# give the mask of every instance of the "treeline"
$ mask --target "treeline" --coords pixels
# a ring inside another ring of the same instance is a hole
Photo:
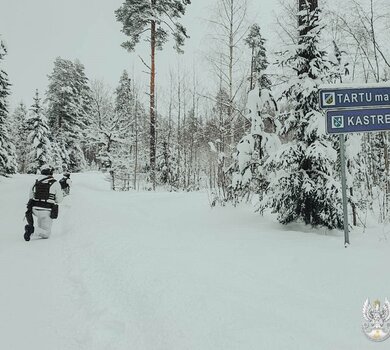
[[[36,173],[43,164],[52,164],[58,172],[77,172],[88,169],[99,169],[111,174],[114,189],[144,188],[151,189],[153,186],[150,171],[149,152],[150,142],[150,122],[141,96],[143,92],[125,70],[120,78],[117,87],[113,90],[103,81],[89,80],[85,74],[85,68],[80,62],[57,58],[54,62],[54,67],[49,76],[49,83],[46,93],[42,94],[36,90],[32,103],[28,106],[22,101],[12,113],[8,110],[7,97],[10,93],[11,84],[3,70],[2,124],[3,132],[1,174],[6,176],[16,173]],[[179,72],[171,77],[171,88],[167,96],[167,112],[162,114],[156,109],[156,157],[155,178],[156,184],[172,190],[181,189],[192,190],[216,185],[217,178],[218,156],[215,146],[221,152],[226,145],[227,131],[231,124],[225,121],[224,114],[228,105],[227,94],[222,88],[215,97],[209,99],[211,105],[201,105],[197,85]],[[238,122],[235,139],[239,140],[246,126]]]
[[[28,107],[22,102],[9,117],[7,121],[9,138],[13,140],[15,154],[9,152],[8,158],[16,160],[17,166],[4,172],[9,174],[17,171],[23,173],[36,173],[43,164],[53,164],[58,171],[64,171],[77,172],[92,166],[99,168],[119,167],[119,159],[129,156],[122,153],[121,148],[130,150],[133,142],[134,124],[142,110],[137,100],[128,74],[124,71],[115,94],[116,100],[97,82],[90,83],[85,74],[84,66],[78,61],[73,62],[62,58],[57,58],[54,63],[54,68],[49,77],[49,85],[46,93],[42,97],[37,90],[32,104]]]
[[[114,189],[165,187],[171,189],[186,189],[210,188],[210,204],[233,202],[257,198],[257,207],[260,212],[270,210],[278,214],[279,222],[286,223],[301,220],[308,224],[339,228],[343,226],[339,174],[339,146],[337,138],[325,134],[324,114],[319,110],[318,91],[321,84],[349,82],[359,83],[387,81],[390,73],[387,15],[380,15],[377,3],[349,0],[335,11],[330,8],[320,9],[316,0],[300,1],[283,0],[281,10],[276,19],[279,38],[268,44],[262,34],[261,25],[248,21],[248,3],[244,0],[218,0],[209,21],[210,47],[205,57],[209,81],[200,85],[196,72],[190,74],[184,69],[177,68],[167,81],[156,81],[154,50],[162,49],[171,34],[177,51],[181,53],[187,31],[179,22],[190,1],[166,0],[156,3],[153,11],[141,1],[126,0],[116,12],[116,19],[123,24],[122,30],[129,40],[122,44],[129,51],[134,51],[142,37],[151,44],[150,64],[145,62],[150,78],[148,95],[125,71],[113,91],[102,81],[91,81],[86,77],[82,63],[58,58],[50,75],[48,89],[44,96],[36,94],[31,106],[20,105],[13,114],[8,111],[6,100],[11,88],[6,74],[2,69],[0,77],[0,173],[4,175],[18,172],[35,172],[43,162],[53,162],[59,170],[79,171],[91,167],[104,170],[111,174]],[[364,212],[370,209],[379,210],[381,220],[387,220],[390,205],[389,156],[388,133],[348,135],[347,144],[349,200],[354,225],[364,221]],[[1,45],[0,65],[7,51]],[[167,26],[167,20],[173,20],[174,26]]]

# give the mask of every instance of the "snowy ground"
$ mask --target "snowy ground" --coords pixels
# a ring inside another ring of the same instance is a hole
[[[24,223],[22,219],[29,185],[34,180],[29,175],[0,180],[0,349],[5,350],[164,350],[249,350],[298,349],[329,350],[390,349],[390,339],[382,343],[371,343],[361,332],[361,310],[365,298],[390,298],[390,237],[381,227],[372,227],[364,234],[357,232],[351,234],[352,246],[344,250],[341,232],[317,231],[297,225],[282,228],[271,218],[263,218],[246,208],[208,208],[206,195],[199,193],[112,193],[100,174],[93,173],[74,176],[73,194],[63,202],[51,239],[25,242],[22,237]]]

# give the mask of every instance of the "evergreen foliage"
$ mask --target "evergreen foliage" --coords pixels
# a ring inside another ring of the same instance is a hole
[[[248,93],[247,111],[248,109],[247,119],[251,121],[251,127],[250,132],[241,139],[236,147],[236,151],[233,156],[234,162],[231,167],[232,175],[232,196],[234,201],[238,201],[245,195],[249,193],[255,193],[262,194],[267,184],[263,168],[264,162],[274,150],[280,147],[280,141],[275,132],[276,127],[275,122],[275,116],[277,112],[277,108],[276,103],[269,89],[261,89],[257,86]]]
[[[265,43],[266,41],[262,36],[260,26],[257,24],[253,24],[250,28],[249,32],[246,38],[245,37],[245,42],[251,50],[251,60],[252,58],[251,67],[251,89],[253,88],[256,82],[258,86],[262,89],[271,87],[271,83],[268,77],[264,73],[267,68],[269,64],[266,55]]]
[[[27,170],[28,155],[31,149],[31,148],[28,142],[28,136],[31,131],[27,120],[28,116],[28,111],[24,103],[22,101],[15,110],[12,116],[12,126],[13,124],[12,133],[12,138],[19,141],[15,143],[16,152],[18,164],[18,171],[21,173],[25,173]]]
[[[182,47],[187,36],[186,29],[178,20],[185,12],[186,6],[192,2],[189,0],[151,0],[125,0],[121,7],[115,11],[117,20],[123,24],[122,32],[130,39],[121,45],[129,51],[133,51],[135,47],[139,42],[143,34],[149,31],[149,26],[152,21],[155,21],[157,25],[156,38],[156,47],[160,50],[167,41],[171,32],[175,42],[175,48],[178,52],[182,52]]]
[[[5,176],[16,173],[16,167],[17,169],[15,148],[13,143],[11,140],[11,136],[9,132],[10,128],[10,124],[7,98],[10,93],[10,85],[7,73],[3,69],[1,65],[0,66],[0,176]],[[3,41],[0,40],[0,64],[6,55],[7,51],[6,47]]]
[[[272,174],[266,196],[261,205],[262,209],[269,207],[278,214],[278,220],[284,224],[301,220],[306,224],[325,226],[331,228],[343,228],[343,218],[341,200],[341,190],[335,169],[337,154],[332,137],[325,134],[323,115],[319,108],[318,93],[319,84],[331,81],[334,77],[334,64],[330,62],[325,51],[319,49],[319,41],[322,28],[319,21],[320,10],[316,9],[312,12],[306,3],[304,10],[300,12],[302,23],[300,29],[301,36],[298,44],[294,51],[289,53],[281,64],[295,72],[296,76],[292,75],[284,94],[284,98],[288,101],[291,111],[284,117],[282,132],[290,141],[285,144],[266,161],[266,167]]]
[[[118,116],[119,123],[122,130],[127,143],[132,144],[134,141],[134,137],[136,124],[135,105],[136,103],[131,81],[126,70],[125,70],[120,77],[119,84],[115,92],[115,112]]]
[[[145,136],[147,135],[147,126],[141,124],[146,118],[146,113],[138,97],[138,92],[127,71],[124,69],[115,92],[115,112],[118,116],[119,124],[122,134],[122,143],[123,145],[122,160],[120,168],[125,169],[129,172],[133,173],[139,169],[146,166],[146,156],[145,149],[147,149],[148,140]]]
[[[53,141],[60,145],[56,148],[61,150],[61,159],[55,160],[65,169],[72,171],[80,171],[85,165],[85,161],[82,149],[83,131],[87,117],[90,112],[90,89],[88,85],[88,80],[85,74],[83,65],[78,61],[73,62],[61,58],[57,58],[54,63],[54,67],[53,71],[49,76],[49,86],[47,94],[48,114],[49,125],[52,131]]]
[[[34,101],[30,109],[30,113],[27,122],[31,131],[28,137],[28,143],[30,146],[31,150],[28,156],[28,164],[26,169],[28,173],[37,173],[42,165],[52,163],[52,150],[49,138],[49,126],[41,104],[41,100],[39,96],[38,90],[36,90]]]

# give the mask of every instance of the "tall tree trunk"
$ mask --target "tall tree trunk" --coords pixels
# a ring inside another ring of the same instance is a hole
[[[388,217],[390,196],[390,192],[389,173],[389,162],[388,141],[388,137],[386,132],[382,132],[383,139],[384,155],[385,175],[385,206],[384,210],[385,214],[385,219]]]
[[[228,113],[230,125],[230,138],[231,136],[230,145],[233,146],[234,144],[234,131],[233,108],[233,65],[234,43],[234,32],[233,28],[234,22],[234,0],[230,0],[230,18],[229,47],[229,100]]]
[[[178,71],[178,88],[177,93],[178,101],[178,105],[177,126],[177,175],[177,187],[180,188],[181,184],[181,78],[180,71]]]
[[[371,0],[370,5],[370,10],[371,14],[370,21],[370,25],[372,40],[373,48],[374,52],[375,64],[376,64],[375,75],[376,81],[379,82],[380,80],[380,73],[378,56],[377,49],[377,45],[375,29],[374,24],[374,9],[373,0]]]
[[[167,144],[168,150],[171,149],[171,145],[172,125],[172,115],[173,95],[173,89],[172,84],[173,86],[173,81],[172,72],[170,75],[170,98],[168,112],[168,127]],[[169,176],[168,181],[171,191],[172,190],[173,180],[174,182],[173,169],[171,168],[171,164],[167,163],[168,171]]]
[[[187,182],[188,162],[188,156],[187,141],[188,143],[187,134],[188,136],[187,129],[187,110],[186,101],[187,89],[186,80],[184,80],[183,83],[183,126],[182,124],[183,132],[183,138],[182,142],[184,161],[183,182],[183,189],[187,189]]]
[[[217,102],[219,102],[218,109],[219,114],[218,117],[219,117],[218,124],[218,131],[220,142],[219,141],[220,146],[218,147],[217,145],[218,152],[225,152],[225,137],[227,138],[226,132],[227,132],[228,127],[227,123],[230,121],[225,122],[224,117],[225,119],[224,112],[224,102],[221,97],[221,99]],[[222,92],[223,86],[222,68],[221,68],[219,72],[219,91]],[[222,55],[221,54],[220,63],[220,67],[222,67]]]
[[[134,189],[135,191],[137,188],[137,181],[138,161],[138,107],[137,103],[138,97],[137,95],[137,101],[135,97],[134,98],[134,118],[135,124],[135,141],[134,160],[134,177],[133,181]],[[134,96],[136,96],[135,93]]]
[[[156,164],[156,126],[155,103],[155,59],[156,37],[156,22],[153,20],[151,23],[151,61],[150,84],[150,167],[151,179],[153,186],[153,190],[155,190],[156,184],[155,166]],[[154,6],[157,0],[152,0],[152,6]]]
[[[387,132],[382,132],[381,134],[383,143],[384,153],[385,178],[384,189],[385,193],[384,198],[384,215],[383,219],[385,220],[387,218],[389,207],[389,198],[390,194],[389,189],[389,162],[388,145],[388,141]],[[374,5],[373,0],[370,0],[370,27],[373,47],[375,63],[375,70],[374,74],[377,82],[381,81],[380,80],[380,69],[377,48],[378,47],[377,42],[375,28],[374,24],[375,20],[374,11]]]
[[[254,67],[254,47],[252,47],[251,64],[250,81],[250,91],[254,88],[253,83]]]

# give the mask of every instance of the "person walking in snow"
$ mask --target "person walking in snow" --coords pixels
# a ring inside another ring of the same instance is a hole
[[[70,187],[72,183],[72,182],[70,178],[70,174],[69,172],[65,172],[63,175],[63,177],[59,182],[59,183],[64,194],[64,196],[69,195],[70,193]]]
[[[63,200],[63,195],[60,184],[53,177],[54,168],[48,165],[41,166],[41,175],[36,180],[33,186],[31,187],[29,195],[29,201],[27,205],[26,219],[28,223],[25,227],[24,239],[29,242],[31,235],[35,232],[33,215],[37,220],[37,229],[36,234],[40,237],[46,239],[50,237],[53,219],[58,218],[58,204]]]

